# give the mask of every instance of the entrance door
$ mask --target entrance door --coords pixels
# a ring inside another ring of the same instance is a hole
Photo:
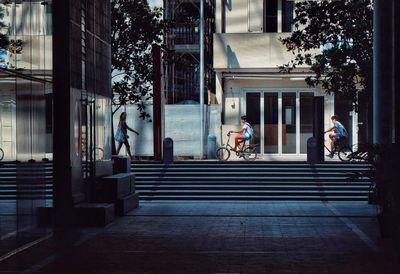
[[[245,100],[246,104],[245,108],[245,112],[249,119],[249,121],[255,128],[257,137],[255,141],[260,145],[260,154],[275,155],[298,155],[306,153],[306,147],[307,139],[312,136],[312,105],[314,92],[292,91],[272,91],[246,92]]]
[[[82,137],[82,164],[83,178],[87,180],[92,179],[95,173],[94,156],[93,150],[94,152],[94,100],[89,96],[83,96],[82,103],[82,131],[81,129]]]

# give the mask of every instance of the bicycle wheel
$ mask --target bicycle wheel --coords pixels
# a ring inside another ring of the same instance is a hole
[[[217,149],[216,154],[216,158],[221,161],[225,161],[229,159],[230,155],[230,151],[225,147],[221,147]]]
[[[350,157],[352,153],[353,153],[351,148],[347,146],[345,146],[341,148],[340,149],[338,152],[338,156],[341,161],[350,161],[351,159],[351,157]]]
[[[4,157],[4,152],[0,147],[0,161],[2,161]]]
[[[256,159],[257,157],[257,152],[256,147],[248,147],[244,149],[243,154],[243,158],[248,161],[252,161]]]

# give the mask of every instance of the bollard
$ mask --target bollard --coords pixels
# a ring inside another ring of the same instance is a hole
[[[113,163],[113,174],[122,173],[130,173],[131,171],[131,160],[129,157],[123,156],[114,155],[112,158],[114,162]]]
[[[173,163],[173,155],[174,157],[173,149],[173,141],[172,139],[168,137],[163,140],[163,161],[165,165],[168,165]]]
[[[315,137],[311,137],[307,139],[307,162],[310,164],[316,164],[318,161],[318,153],[317,144],[317,140]]]
[[[207,159],[215,159],[216,145],[216,136],[212,134],[209,134],[207,138]]]

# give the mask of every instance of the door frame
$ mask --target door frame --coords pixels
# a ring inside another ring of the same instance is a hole
[[[325,104],[329,104],[325,108],[324,119],[325,124],[327,120],[326,116],[330,114],[328,111],[334,107],[334,100],[330,100],[328,96],[319,89],[315,88],[262,88],[248,87],[244,87],[240,89],[240,107],[239,111],[240,113],[239,117],[246,114],[246,93],[260,93],[260,155],[281,156],[297,156],[304,155],[304,153],[300,153],[300,93],[305,92],[312,93],[316,96],[325,96]],[[283,122],[282,113],[282,93],[296,93],[296,97],[295,101],[296,107],[296,153],[282,153],[282,120]],[[265,93],[278,93],[278,153],[265,153],[264,135],[265,131],[264,124],[264,103]]]

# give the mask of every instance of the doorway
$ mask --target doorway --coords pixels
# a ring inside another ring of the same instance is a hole
[[[266,90],[244,90],[242,99],[242,115],[246,114],[250,124],[254,127],[256,134],[254,142],[258,144],[260,155],[277,155],[277,156],[306,154],[306,149],[307,139],[313,136],[313,99],[316,91],[312,90],[303,91],[290,89],[283,90]]]

